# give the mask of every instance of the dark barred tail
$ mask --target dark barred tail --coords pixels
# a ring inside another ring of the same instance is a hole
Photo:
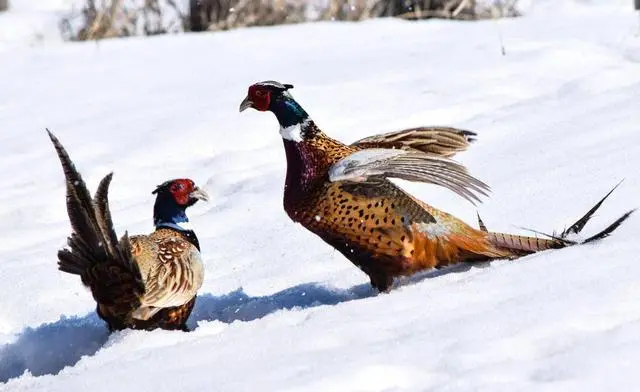
[[[72,229],[72,233],[67,242],[69,247],[58,251],[58,264],[59,270],[80,276],[83,283],[90,288],[94,297],[99,304],[112,307],[115,313],[124,314],[139,306],[139,298],[144,292],[144,288],[139,270],[132,257],[129,239],[126,233],[119,242],[113,227],[108,204],[108,189],[113,174],[106,175],[100,184],[93,200],[80,174],[76,169],[68,154],[57,138],[47,130],[61,163],[66,181],[66,206]]]
[[[636,209],[628,211],[611,224],[605,229],[581,242],[582,243],[588,243],[602,239],[607,237],[621,225]]]
[[[532,237],[499,233],[489,232],[488,237],[491,244],[498,249],[513,253],[513,256],[518,256],[525,255],[545,250],[562,248],[569,245],[560,239],[544,239]]]
[[[619,183],[588,211],[579,219],[558,235],[552,234],[547,234],[534,230],[526,229],[550,238],[544,239],[532,237],[489,232],[488,237],[491,244],[499,249],[514,253],[514,256],[529,254],[548,249],[556,249],[574,245],[590,243],[607,237],[617,229],[624,221],[628,219],[635,210],[631,210],[622,215],[603,230],[581,241],[570,240],[566,236],[573,235],[578,235],[590,219],[603,203],[620,184]],[[486,232],[486,227],[478,215],[478,220],[481,230]]]

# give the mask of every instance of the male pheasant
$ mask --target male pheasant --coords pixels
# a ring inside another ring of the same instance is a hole
[[[431,183],[443,186],[472,201],[489,189],[486,185],[469,175],[464,167],[444,157],[411,148],[371,148],[367,145],[346,145],[328,137],[315,124],[288,91],[294,86],[273,81],[265,81],[250,86],[246,97],[240,105],[240,111],[250,108],[274,113],[279,123],[287,161],[287,170],[284,191],[284,209],[292,220],[301,224],[340,252],[369,276],[372,286],[383,292],[390,290],[394,277],[411,274],[429,268],[437,268],[458,262],[485,261],[501,258],[515,258],[543,250],[565,247],[576,243],[565,238],[567,234],[579,232],[604,199],[563,234],[545,239],[489,232],[482,226],[480,230],[474,229],[462,221],[411,196],[386,178],[394,178]],[[589,242],[609,235],[630,215],[632,211],[625,214],[604,230],[583,242]]]
[[[154,207],[154,219],[155,231],[148,235],[124,236],[118,241],[113,226],[108,201],[108,190],[112,177],[112,173],[105,176],[99,185],[95,197],[91,197],[84,182],[64,148],[55,136],[47,130],[62,165],[66,180],[66,201],[68,214],[73,231],[68,240],[68,247],[58,252],[58,266],[61,271],[80,276],[83,284],[89,288],[97,304],[97,313],[108,325],[110,331],[128,328],[150,330],[158,328],[170,330],[187,330],[186,322],[191,312],[196,299],[196,295],[203,282],[204,272],[198,239],[193,231],[182,226],[189,221],[184,211],[199,200],[208,200],[207,192],[197,187],[191,179],[174,179],[159,185],[152,193],[157,195]]]

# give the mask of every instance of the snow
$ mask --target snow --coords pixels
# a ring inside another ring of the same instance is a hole
[[[0,53],[7,50],[21,47],[25,45],[32,46],[40,46],[46,44],[56,44],[62,42],[59,27],[59,20],[62,15],[71,11],[76,0],[9,0],[9,11],[0,13]]]
[[[289,220],[281,206],[286,162],[276,120],[271,114],[236,110],[251,83],[269,79],[295,84],[294,95],[325,133],[344,141],[415,125],[451,125],[478,132],[478,142],[456,159],[468,166],[472,174],[492,185],[492,194],[477,209],[490,230],[524,234],[519,225],[545,231],[560,230],[580,216],[621,179],[625,180],[584,230],[591,235],[629,209],[640,206],[640,111],[640,42],[637,18],[630,1],[531,1],[523,18],[475,23],[378,20],[359,23],[324,23],[76,44],[47,43],[36,47],[17,38],[0,45],[0,168],[3,190],[0,194],[0,309],[0,391],[109,391],[113,390],[194,391],[330,391],[584,391],[633,390],[640,380],[635,364],[640,360],[640,241],[640,217],[634,215],[606,241],[536,254],[519,260],[427,272],[397,282],[391,294],[375,294],[364,275],[325,243]],[[109,335],[93,310],[95,303],[77,278],[56,270],[56,253],[69,231],[64,204],[63,174],[43,128],[48,127],[62,140],[92,190],[111,169],[115,172],[110,198],[117,232],[142,233],[151,230],[152,190],[167,179],[189,177],[209,192],[212,201],[191,207],[188,215],[199,236],[206,268],[205,281],[190,323],[196,328],[192,333],[125,331]],[[476,208],[453,193],[429,185],[400,182],[413,195],[476,226]],[[501,55],[500,35],[507,53]]]

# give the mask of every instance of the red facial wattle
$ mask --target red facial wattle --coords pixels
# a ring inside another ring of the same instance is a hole
[[[263,111],[268,111],[270,104],[271,92],[261,86],[255,85],[249,86],[248,96],[252,103],[252,105],[256,110]]]
[[[186,179],[179,179],[174,181],[170,186],[169,189],[175,200],[177,204],[182,205],[188,205],[190,198],[190,193],[194,191],[195,185],[192,180]]]

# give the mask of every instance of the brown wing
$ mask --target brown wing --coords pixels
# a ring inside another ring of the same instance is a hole
[[[475,139],[476,133],[470,131],[449,127],[417,127],[373,136],[364,138],[352,143],[352,146],[356,146],[364,148],[382,148],[413,149],[446,157],[450,157],[459,152],[466,150]]]
[[[141,307],[133,313],[133,318],[147,320],[163,308],[182,305],[188,302],[195,296],[203,281],[204,269],[200,254],[196,248],[179,234],[171,230],[167,230],[168,234],[162,234],[166,231],[158,230],[149,238],[157,244],[157,253],[143,257],[138,257],[139,262],[148,264],[140,268],[147,271],[145,283],[146,291],[141,300]]]
[[[361,181],[372,176],[380,176],[434,184],[447,188],[473,203],[480,200],[478,194],[486,196],[489,189],[488,185],[470,175],[464,166],[447,158],[414,150],[384,149],[373,148],[360,150],[348,155],[332,165],[328,172],[330,181],[334,182],[347,180],[352,181]]]

